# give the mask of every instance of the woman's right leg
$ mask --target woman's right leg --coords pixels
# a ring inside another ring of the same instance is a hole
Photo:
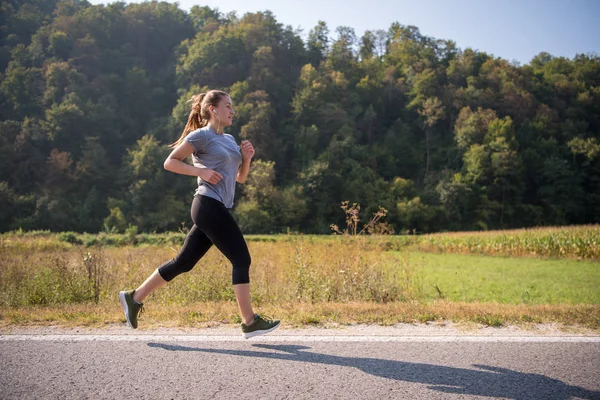
[[[163,286],[168,282],[160,275],[158,268],[137,288],[132,295],[135,302],[142,303],[149,294]]]
[[[152,273],[137,289],[129,291],[123,291],[119,293],[120,301],[123,308],[128,325],[135,329],[137,326],[137,318],[142,309],[144,299],[155,290],[163,286],[178,275],[191,270],[202,256],[209,250],[212,245],[211,241],[195,224],[186,237],[184,244],[178,255],[173,259],[165,263]],[[194,204],[198,202],[196,197],[192,205],[192,219],[195,219],[194,212],[195,209]]]
[[[136,302],[141,303],[151,293],[155,290],[161,287],[182,273],[189,272],[206,253],[212,246],[212,242],[195,224],[188,234],[178,255],[173,259],[166,262],[154,271],[135,291],[133,297]]]

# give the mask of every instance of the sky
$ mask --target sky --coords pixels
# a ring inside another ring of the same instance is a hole
[[[225,14],[235,10],[240,17],[247,12],[271,10],[279,23],[303,29],[303,39],[320,19],[326,22],[333,37],[337,26],[353,27],[359,39],[366,30],[388,29],[393,22],[418,27],[422,35],[455,41],[461,50],[469,47],[507,60],[527,64],[533,57],[541,52],[547,52],[554,56],[573,58],[576,54],[600,53],[600,0],[369,0],[365,1],[344,0],[178,0],[180,8],[188,10],[194,5],[214,7]],[[93,4],[106,4],[113,1],[89,0]],[[126,2],[144,2],[139,0]]]

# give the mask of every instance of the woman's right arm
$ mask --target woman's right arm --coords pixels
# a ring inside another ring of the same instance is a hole
[[[199,168],[188,164],[182,161],[194,152],[193,146],[188,142],[184,141],[173,150],[164,162],[164,168],[169,171],[179,174],[199,177],[203,180],[212,184],[218,183],[222,178],[221,174],[211,169],[205,168]]]

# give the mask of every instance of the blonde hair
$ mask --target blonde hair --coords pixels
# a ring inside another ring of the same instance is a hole
[[[168,147],[176,147],[183,142],[184,139],[189,133],[207,125],[210,119],[210,106],[217,107],[219,103],[224,97],[229,96],[226,92],[218,90],[212,90],[205,93],[201,93],[193,96],[187,103],[191,103],[191,111],[189,115],[188,120],[180,138]]]

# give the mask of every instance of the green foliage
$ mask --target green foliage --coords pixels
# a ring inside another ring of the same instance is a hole
[[[104,219],[104,227],[107,232],[115,232],[122,233],[126,230],[127,223],[122,211],[118,206],[114,208],[110,209],[110,215]]]
[[[273,217],[265,210],[261,208],[257,201],[253,200],[245,201],[236,208],[236,215],[238,223],[243,232],[248,233],[253,233],[268,232],[273,227]]]
[[[321,21],[309,30],[306,42],[294,28],[282,25],[270,11],[248,13],[240,17],[203,6],[184,11],[176,4],[164,2],[93,4],[84,1],[27,1],[1,3],[0,31],[0,231],[22,228],[59,231],[124,232],[131,225],[143,232],[175,230],[188,221],[195,180],[167,173],[162,167],[169,145],[179,137],[189,113],[190,96],[213,88],[230,91],[237,117],[227,133],[252,141],[257,152],[246,184],[238,186],[235,214],[246,232],[329,232],[329,225],[343,222],[336,205],[347,198],[360,203],[368,214],[377,212],[379,205],[389,211],[386,218],[396,232],[497,229],[541,225],[594,223],[600,220],[600,118],[600,57],[579,54],[572,59],[541,53],[521,67],[472,49],[458,49],[454,42],[424,36],[417,27],[393,23],[388,30],[368,31],[360,38],[351,26],[329,27]]]
[[[58,237],[59,241],[61,241],[73,244],[81,244],[81,240],[77,238],[77,235],[73,232],[61,232]]]

